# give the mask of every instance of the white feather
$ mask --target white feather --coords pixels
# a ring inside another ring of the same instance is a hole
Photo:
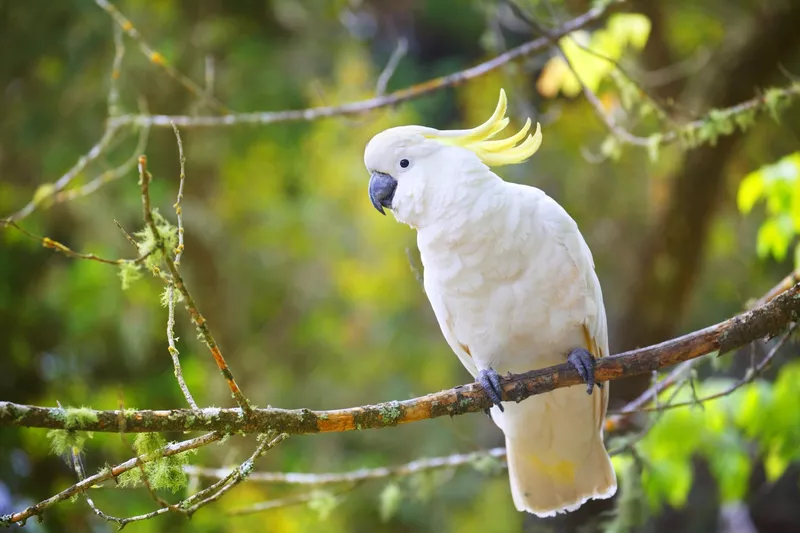
[[[518,373],[563,362],[573,348],[587,348],[585,327],[603,357],[608,354],[607,325],[600,286],[594,270],[592,256],[573,219],[554,201],[538,189],[492,179],[484,182],[462,200],[463,205],[447,205],[448,212],[461,214],[418,229],[418,243],[425,268],[425,288],[446,340],[472,375],[489,366],[499,373]],[[545,516],[574,510],[590,498],[609,498],[616,490],[615,475],[603,443],[602,429],[608,394],[607,386],[589,397],[582,386],[562,389],[515,404],[504,403],[505,413],[494,407],[491,415],[506,436],[512,493],[516,508]]]
[[[467,148],[444,146],[419,134],[419,127],[402,127],[381,132],[369,144],[365,153],[366,168],[394,176],[398,182],[390,205],[395,218],[416,228],[423,266],[425,289],[445,339],[472,376],[489,367],[500,373],[519,373],[564,362],[572,349],[586,348],[600,356],[608,355],[607,324],[600,285],[595,273],[592,256],[574,220],[556,202],[536,188],[503,182]],[[608,396],[608,385],[588,396],[583,386],[564,388],[517,403],[504,403],[505,413],[494,406],[491,417],[506,436],[511,490],[516,508],[543,516],[574,510],[591,498],[608,498],[616,492],[616,478],[603,442],[603,425]],[[411,164],[398,165],[404,159]]]

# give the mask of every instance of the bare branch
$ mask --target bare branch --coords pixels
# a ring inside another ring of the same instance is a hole
[[[144,152],[146,147],[149,135],[149,127],[140,128],[137,144],[132,155],[124,162],[116,168],[106,171],[79,187],[63,190],[54,194],[52,198],[52,204],[59,203],[73,200],[93,193],[105,184],[115,181],[125,176],[134,169],[138,160],[138,155]]]
[[[725,397],[730,395],[745,385],[751,383],[768,368],[774,358],[796,328],[797,324],[792,324],[759,363],[755,368],[749,368],[743,378],[738,380],[726,389],[717,393],[701,398],[694,398],[689,401],[673,403],[663,406],[643,407],[638,409],[638,411],[645,412],[662,411],[662,410],[688,406],[701,405],[705,402]]]
[[[107,100],[108,112],[108,116],[114,116],[118,115],[120,111],[119,106],[119,80],[121,76],[121,66],[124,58],[125,50],[122,28],[116,25],[114,27],[114,39],[115,53],[109,83],[109,91]]]
[[[253,472],[248,479],[257,482],[275,484],[306,485],[316,486],[347,483],[353,483],[390,477],[403,477],[441,468],[453,468],[468,464],[474,464],[487,457],[501,460],[505,458],[506,452],[505,448],[499,447],[492,449],[462,454],[455,454],[447,456],[419,459],[408,463],[390,467],[364,468],[348,472],[315,474],[311,473],[285,472]],[[224,478],[233,471],[229,469],[216,469],[188,466],[184,468],[188,474],[208,478]]]
[[[139,456],[128,460],[113,467],[104,469],[92,476],[88,477],[53,496],[21,511],[3,517],[7,524],[21,523],[22,526],[30,517],[40,515],[48,508],[59,502],[64,501],[105,481],[116,478],[123,473],[135,468],[142,464],[155,460],[162,457],[167,457],[204,446],[213,442],[218,441],[224,436],[216,431],[199,437],[180,442],[168,444],[155,452],[144,456]],[[0,526],[5,524],[1,521]]]
[[[61,191],[76,177],[85,169],[87,165],[99,157],[109,146],[122,124],[112,124],[109,122],[100,140],[84,155],[79,158],[75,165],[71,168],[54,183],[51,186],[47,185],[40,186],[39,193],[24,207],[6,218],[7,221],[20,221],[29,215],[41,204],[47,201],[57,193]]]
[[[199,410],[135,411],[92,411],[94,420],[83,425],[80,429],[89,431],[120,432],[214,430],[257,433],[279,431],[294,434],[347,431],[398,425],[425,419],[482,411],[492,405],[479,383],[472,383],[414,399],[329,411],[293,410],[274,408],[254,409],[248,414],[239,409],[204,408]],[[724,353],[760,338],[778,333],[795,320],[800,312],[800,283],[768,303],[710,327],[655,345],[604,358],[597,362],[596,373],[599,382],[645,374],[716,351]],[[502,378],[504,401],[518,401],[562,387],[584,384],[577,372],[568,363]],[[0,426],[36,427],[63,429],[65,422],[63,409],[0,402]]]
[[[121,29],[138,44],[141,51],[151,62],[159,67],[171,77],[186,88],[190,93],[200,98],[219,111],[229,113],[230,109],[188,77],[169,64],[164,56],[145,42],[140,33],[129,19],[122,14],[115,6],[106,0],[95,0],[96,4],[107,12]]]
[[[193,410],[199,408],[187,386],[183,376],[179,358],[180,353],[177,348],[174,333],[174,328],[175,322],[174,315],[175,303],[174,284],[170,282],[167,286],[168,312],[167,332],[168,344],[168,350],[172,360],[174,369],[174,374],[181,390],[187,402]]]
[[[87,491],[82,491],[83,496],[90,508],[96,515],[109,522],[116,522],[121,527],[123,526],[122,519],[109,515],[98,508],[90,496],[89,496]],[[77,477],[80,482],[85,480],[84,467],[77,449],[73,448],[71,455],[72,465]]]
[[[395,49],[391,55],[384,69],[379,76],[376,86],[376,96],[382,96],[384,95],[389,82],[395,71],[400,61],[406,54],[408,50],[408,43],[406,38],[400,38]]]
[[[195,302],[184,282],[175,263],[170,255],[171,251],[167,249],[154,220],[150,204],[149,187],[151,176],[147,169],[147,159],[143,154],[139,159],[139,168],[142,197],[143,215],[145,222],[152,232],[156,242],[156,247],[162,251],[163,259],[172,277],[171,281],[182,295],[184,299],[192,320],[199,330],[220,371],[227,382],[233,396],[242,411],[247,415],[251,414],[252,409],[240,389],[217,344]]]
[[[316,496],[316,492],[307,492],[283,498],[271,500],[232,510],[227,513],[230,516],[240,516],[252,514],[278,508],[291,506],[312,501]]]
[[[70,258],[89,260],[112,265],[137,264],[142,262],[153,252],[149,252],[137,258],[131,259],[111,259],[103,258],[91,253],[87,254],[74,251],[65,245],[48,237],[40,237],[31,233],[12,220],[7,219],[1,222],[6,227],[13,227],[27,237],[41,243],[43,247],[51,249],[61,253]]]
[[[245,124],[257,124],[262,125],[298,121],[312,121],[320,118],[361,114],[417,98],[485,75],[512,61],[528,56],[546,49],[551,44],[548,38],[539,38],[519,46],[471,68],[427,81],[381,96],[362,101],[335,106],[326,106],[299,110],[235,113],[222,116],[154,115],[126,115],[113,118],[112,123],[116,126],[134,124],[158,127],[171,127],[173,122],[179,127],[218,127]],[[610,6],[625,0],[616,0],[604,5],[598,6],[571,20],[552,33],[556,37],[560,37],[594,22],[604,16]],[[94,0],[100,2],[105,0]]]
[[[179,155],[180,168],[179,185],[176,202],[173,206],[175,210],[177,221],[178,245],[175,251],[175,264],[176,268],[180,266],[181,257],[184,250],[184,231],[182,215],[182,207],[183,191],[185,179],[185,164],[186,160],[184,155],[182,139],[178,128],[173,123],[173,129],[175,134],[178,147]]]
[[[271,440],[263,439],[253,454],[238,468],[233,471],[230,476],[195,494],[178,503],[157,509],[151,512],[126,518],[119,518],[102,515],[106,520],[117,522],[121,528],[130,523],[147,520],[168,512],[177,512],[190,518],[198,510],[202,507],[217,500],[229,490],[245,479],[253,467],[254,461],[289,435],[283,434]],[[191,504],[201,498],[206,498],[193,505]]]
[[[283,433],[270,440],[263,436],[259,445],[250,457],[238,467],[222,478],[218,482],[199,492],[192,497],[187,499],[184,504],[185,512],[190,517],[200,508],[219,499],[228,491],[246,479],[251,475],[256,460],[262,455],[287,438],[289,434]],[[190,507],[187,505],[197,500],[201,500]]]

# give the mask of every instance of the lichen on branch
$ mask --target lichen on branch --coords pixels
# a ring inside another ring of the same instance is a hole
[[[492,405],[479,383],[471,383],[413,399],[328,411],[271,408],[253,409],[248,415],[239,408],[223,409],[218,408],[126,411],[115,410],[91,411],[92,417],[86,417],[82,425],[82,430],[107,432],[218,431],[226,434],[279,432],[293,434],[347,431],[391,426],[444,416],[453,416],[482,411]],[[613,380],[652,372],[717,351],[724,353],[759,339],[777,334],[796,320],[800,311],[800,282],[765,304],[715,325],[659,344],[600,359],[597,363],[596,376],[599,381]],[[502,378],[504,401],[518,401],[562,387],[582,384],[581,378],[569,364],[562,364]],[[22,405],[0,401],[0,426],[32,427],[56,429],[66,429],[64,411],[59,408]]]

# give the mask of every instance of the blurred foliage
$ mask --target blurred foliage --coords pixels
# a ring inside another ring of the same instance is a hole
[[[607,142],[607,132],[583,99],[558,98],[557,91],[575,94],[575,85],[553,54],[541,54],[464,85],[363,116],[255,127],[182,128],[187,160],[183,211],[186,230],[182,272],[247,397],[259,406],[334,408],[407,398],[470,380],[445,343],[413,270],[419,270],[413,230],[377,215],[368,201],[362,149],[373,134],[394,125],[418,123],[436,127],[462,127],[480,122],[492,109],[500,86],[509,90],[510,112],[519,126],[528,115],[543,122],[544,144],[530,163],[503,169],[503,178],[541,187],[574,215],[592,249],[612,324],[626,299],[646,230],[667,206],[671,172],[683,163],[682,147],[629,148]],[[373,96],[376,80],[401,35],[409,39],[409,51],[389,83],[389,91],[467,67],[532,37],[529,30],[501,24],[496,2],[447,0],[411,2],[315,1],[121,0],[115,3],[166,61],[200,83],[213,68],[214,95],[237,111],[294,109],[355,101]],[[0,233],[0,399],[34,404],[167,409],[185,405],[173,375],[165,337],[166,311],[158,305],[162,282],[147,272],[67,259],[9,229]],[[114,47],[111,21],[92,1],[0,3],[0,48],[13,51],[0,57],[0,215],[47,196],[53,184],[103,133]],[[792,388],[800,373],[795,362],[719,401],[665,412],[632,455],[616,458],[622,485],[617,531],[627,531],[651,515],[690,504],[697,458],[709,463],[722,500],[748,499],[756,466],[762,461],[770,484],[797,458],[800,407]],[[514,511],[505,475],[493,459],[483,464],[384,482],[370,482],[346,492],[317,491],[309,502],[231,519],[222,511],[295,494],[298,490],[246,482],[189,521],[171,514],[128,526],[133,531],[287,531],[433,531],[486,532],[520,530],[526,517]],[[796,150],[797,112],[775,100],[782,122],[756,121],[730,163],[728,186],[712,226],[683,330],[698,328],[736,313],[748,298],[759,296],[792,267],[785,258],[797,230],[797,154],[748,175],[750,170]],[[500,445],[501,433],[483,416],[464,416],[375,431],[290,438],[256,462],[259,470],[321,472],[380,466]],[[98,434],[82,443],[82,433],[1,429],[0,438],[0,514],[40,501],[76,481],[64,453],[80,448],[88,474],[131,457],[132,444],[118,435]],[[139,250],[126,241],[113,220],[132,234],[143,229],[137,174],[133,171],[89,196],[58,205],[43,201],[23,226],[78,250],[108,257],[134,257],[152,246],[152,234],[139,233]],[[723,44],[728,25],[754,23],[754,14],[723,1],[663,3],[662,35],[680,58]],[[212,111],[152,63],[128,37],[119,85],[121,113],[137,113],[143,100],[151,113],[206,114]],[[228,389],[179,304],[176,327],[184,377],[200,405],[231,405]],[[177,147],[170,127],[153,130],[147,147],[153,202],[171,235],[179,172]],[[187,494],[178,471],[181,461],[212,466],[236,466],[252,452],[255,438],[233,437],[193,455],[154,462],[147,477],[163,480],[161,495],[172,501]],[[642,15],[617,15],[578,38],[614,59],[635,63],[651,35],[651,23]],[[585,81],[600,91],[608,113],[642,107],[642,97],[619,73],[564,40]],[[30,531],[110,531],[80,500],[53,507]],[[152,511],[155,505],[145,488],[90,491],[95,503],[107,513],[124,516]],[[107,151],[72,183],[76,188],[130,157],[138,132],[133,128],[120,132]],[[745,370],[734,363],[716,377],[699,382],[699,395],[719,390]],[[553,2],[561,21],[587,7],[588,2]],[[738,204],[745,213],[763,200],[767,216],[741,216],[733,199],[743,175]],[[544,1],[519,2],[545,21],[554,16]],[[640,110],[632,115],[653,125],[662,117]],[[545,79],[554,92],[545,99],[537,88]],[[714,135],[696,134],[696,142],[709,143]],[[184,439],[184,435],[163,435],[158,442]],[[596,162],[595,151],[616,159]]]
[[[609,17],[605,28],[590,32],[580,30],[560,39],[559,44],[567,60],[562,56],[553,57],[547,62],[537,83],[537,88],[542,95],[548,98],[556,97],[560,91],[566,96],[575,97],[581,92],[582,84],[594,92],[598,91],[601,81],[616,71],[615,62],[621,59],[626,48],[630,47],[634,50],[641,50],[646,44],[650,31],[650,22],[647,17],[637,14],[616,14]],[[575,73],[570,69],[570,65],[575,69]]]
[[[729,389],[739,381],[732,378],[709,377],[693,389],[685,386],[672,400],[676,402],[695,402],[691,407],[665,410],[644,438],[637,444],[637,458],[623,454],[614,458],[615,467],[621,472],[630,472],[634,461],[642,461],[642,488],[652,510],[656,511],[665,504],[677,507],[685,506],[693,476],[692,460],[700,456],[707,461],[718,483],[719,497],[722,502],[741,501],[746,498],[753,461],[763,461],[768,482],[774,482],[783,474],[790,463],[800,459],[800,400],[795,385],[800,377],[800,363],[794,361],[783,366],[774,382],[759,380],[743,385],[733,393],[701,404],[697,400]],[[661,395],[662,405],[672,394],[668,392]]]
[[[790,245],[796,235],[800,230],[800,152],[783,157],[773,164],[766,165],[746,175],[739,186],[737,201],[740,210],[744,213],[749,213],[759,200],[764,202],[767,216],[759,229],[757,239],[757,254],[763,258],[770,256],[779,261],[783,260],[786,256]],[[794,255],[795,269],[800,268],[800,245],[796,245]]]

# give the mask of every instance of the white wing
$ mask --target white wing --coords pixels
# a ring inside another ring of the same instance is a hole
[[[600,283],[594,268],[593,256],[576,223],[558,203],[548,197],[543,203],[542,210],[543,219],[553,239],[564,247],[572,261],[580,273],[585,286],[586,303],[585,328],[587,349],[597,358],[609,355],[607,320]],[[609,386],[606,382],[601,394],[596,394],[599,401],[595,401],[596,420],[602,433],[602,431],[608,400]]]

